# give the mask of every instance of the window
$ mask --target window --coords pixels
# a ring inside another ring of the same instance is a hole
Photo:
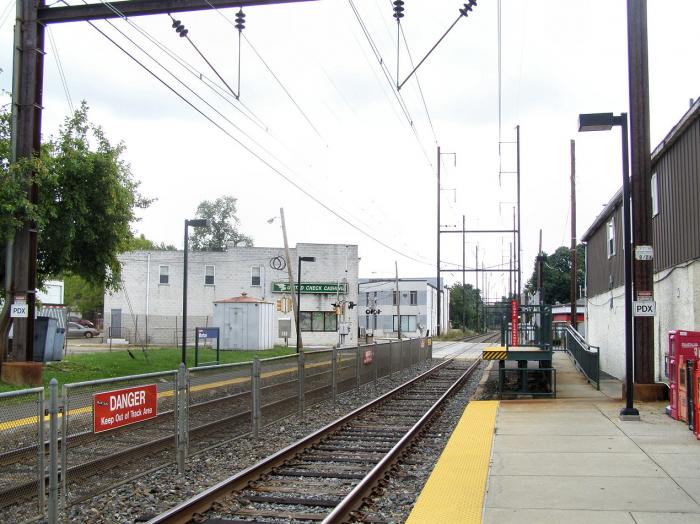
[[[393,304],[394,306],[398,304],[399,302],[399,296],[397,291],[395,289],[392,293],[393,300]]]
[[[169,284],[169,266],[165,265],[161,265],[159,270],[160,272],[159,280],[159,284]]]
[[[416,315],[401,315],[401,331],[403,332],[416,331]],[[398,331],[397,321],[397,317],[395,314],[393,317],[393,331]]]
[[[214,285],[215,281],[215,267],[212,265],[206,265],[205,268],[205,280],[204,284],[207,285]]]
[[[652,217],[658,215],[659,211],[658,192],[658,182],[657,173],[653,173],[651,177],[651,189],[652,211]]]
[[[365,294],[366,301],[366,305],[370,305],[370,294],[371,293],[367,292]]]
[[[608,258],[609,258],[615,255],[615,219],[613,216],[607,224],[607,254]]]
[[[259,266],[254,266],[252,267],[251,268],[251,286],[260,286],[261,284],[261,267]]]
[[[323,332],[333,332],[337,331],[337,316],[335,312],[321,312],[323,311],[305,312],[301,311],[300,314],[300,327],[302,331]]]
[[[417,291],[410,291],[410,295],[409,297],[410,301],[410,305],[417,305]]]

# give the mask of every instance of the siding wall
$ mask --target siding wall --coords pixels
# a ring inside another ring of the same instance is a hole
[[[612,276],[612,288],[616,287],[624,284],[624,254],[623,219],[622,206],[618,205],[614,210],[615,224],[615,255],[608,259],[607,252],[607,224],[609,218],[597,229],[587,242],[587,296],[594,296],[610,290],[610,280]]]
[[[673,145],[662,155],[652,167],[652,172],[656,172],[659,192],[659,214],[652,218],[654,250],[654,273],[700,257],[700,119],[689,126]]]

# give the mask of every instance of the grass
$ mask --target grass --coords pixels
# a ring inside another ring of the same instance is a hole
[[[43,375],[44,388],[48,388],[49,381],[55,377],[60,384],[80,382],[102,378],[116,377],[177,369],[181,359],[181,350],[177,348],[150,348],[144,352],[139,348],[119,348],[114,350],[79,354],[70,354],[61,361],[48,363],[44,366]],[[270,350],[250,351],[246,350],[220,351],[221,363],[250,362],[254,357],[265,358],[287,355],[295,353],[295,348],[286,348],[282,346],[276,346]],[[216,357],[216,350],[200,348],[199,362],[213,362]],[[24,389],[24,386],[16,386],[0,382],[0,392]],[[187,348],[187,367],[194,367],[194,348]]]
[[[466,337],[471,337],[476,335],[476,333],[470,330],[463,331],[460,329],[450,329],[450,330],[443,332],[439,337],[435,337],[434,340],[445,341],[454,341],[462,339]]]

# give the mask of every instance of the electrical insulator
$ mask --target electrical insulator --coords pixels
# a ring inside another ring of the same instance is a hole
[[[468,4],[464,4],[464,8],[460,9],[459,10],[460,14],[463,16],[467,17],[469,12],[473,10],[474,9],[472,8],[477,6],[477,0],[470,0]]]
[[[181,22],[180,20],[173,20],[172,26],[179,35],[180,37],[184,37],[188,34],[188,30],[185,27]]]
[[[404,17],[404,12],[403,14],[404,9],[403,4],[404,6],[404,1],[402,0],[396,0],[393,2],[394,8],[393,7],[394,12],[393,17],[397,19],[398,22],[400,18]]]
[[[236,15],[235,21],[236,21],[235,27],[239,30],[239,32],[243,30],[245,27],[245,17],[246,15],[241,11],[243,10],[239,10],[239,11]]]

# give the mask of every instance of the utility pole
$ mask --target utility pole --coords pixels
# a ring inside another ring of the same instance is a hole
[[[436,335],[440,337],[441,331],[441,304],[440,265],[440,192],[441,194],[440,183],[441,169],[440,165],[441,161],[440,145],[437,148],[437,279],[436,283],[437,295],[437,325],[436,323],[437,330]]]
[[[478,279],[479,277],[479,248],[477,243],[476,247],[475,256],[476,260],[475,265],[475,287],[474,292],[475,300],[476,322],[476,332],[479,333],[479,299],[478,295],[479,283]]]
[[[577,245],[576,222],[576,201],[575,178],[575,142],[572,138],[570,142],[571,166],[571,174],[570,178],[571,192],[571,232],[570,257],[571,263],[570,302],[571,326],[576,330],[578,329],[577,318],[576,290],[577,288]]]
[[[466,259],[466,243],[465,232],[466,228],[465,215],[463,215],[462,246],[462,289],[462,329],[464,333],[466,326],[466,291],[465,287]]]
[[[544,258],[542,252],[542,231],[540,228],[539,235],[539,247],[536,266],[537,268],[537,290],[539,294],[539,304],[545,304],[544,298],[543,285],[543,266]]]
[[[509,300],[513,300],[513,244],[512,241],[509,245]]]
[[[521,280],[521,255],[522,251],[521,246],[521,182],[520,178],[521,174],[520,155],[520,126],[516,125],[516,164],[517,196],[517,227],[513,227],[517,230],[517,254],[516,258],[517,262],[517,280],[516,291],[518,295],[517,299],[520,304]]]
[[[397,316],[398,338],[400,340],[402,340],[401,324],[400,305],[400,294],[398,272],[398,268],[397,261],[395,261],[395,266],[396,276],[395,281],[396,293],[397,299],[396,297]]]
[[[295,297],[295,286],[288,245],[285,217],[283,208],[280,208],[280,218],[283,235],[284,249],[290,289],[292,300],[292,310],[294,318],[295,324],[300,317],[297,312],[297,300]],[[301,336],[301,330],[295,327],[295,331],[299,340],[298,341],[298,348],[303,348]],[[299,288],[296,293],[300,293],[301,288],[300,275],[299,276]]]
[[[651,172],[648,59],[647,18],[647,0],[627,0],[630,137],[630,154],[633,246],[653,244],[649,193]],[[654,317],[634,317],[634,383],[654,384]],[[653,292],[653,261],[633,261],[633,288],[635,292],[646,291]]]

